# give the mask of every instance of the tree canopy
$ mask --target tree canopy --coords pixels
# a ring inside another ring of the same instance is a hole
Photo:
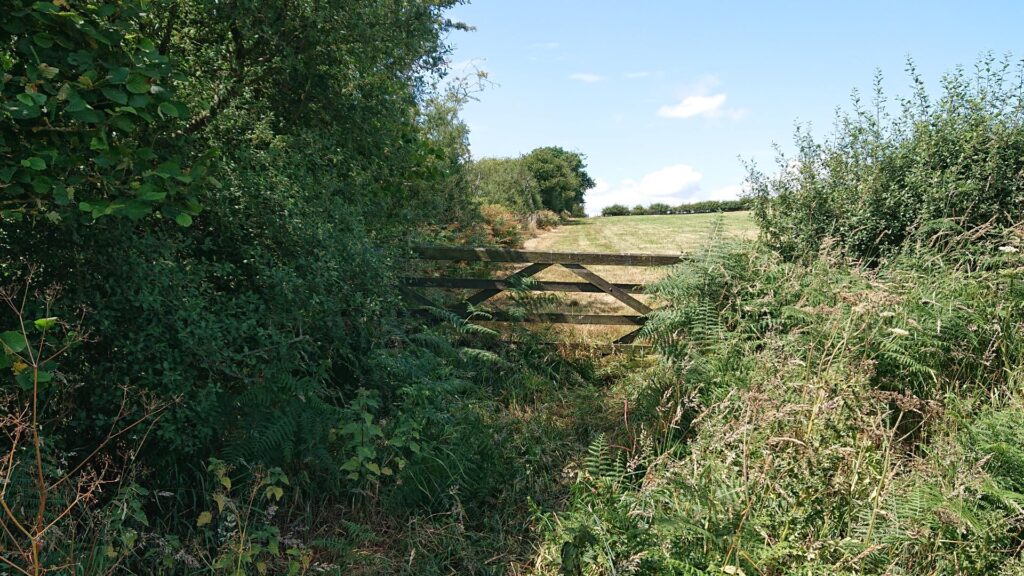
[[[584,158],[580,153],[567,151],[559,147],[542,147],[532,151],[524,157],[524,161],[538,183],[542,200],[546,208],[556,212],[566,211],[576,215],[583,215],[584,196],[586,191],[594,187],[595,183],[587,173]]]

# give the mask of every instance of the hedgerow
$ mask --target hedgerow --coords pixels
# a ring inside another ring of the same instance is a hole
[[[797,153],[792,159],[781,155],[777,174],[767,174],[752,166],[750,172],[752,209],[767,243],[789,258],[815,254],[826,240],[842,247],[848,255],[870,259],[883,257],[899,249],[902,243],[956,230],[970,230],[987,223],[1000,227],[1016,224],[1024,204],[1024,69],[1010,59],[987,56],[978,61],[972,73],[960,67],[943,77],[939,97],[931,97],[912,62],[907,65],[914,92],[895,101],[896,112],[881,88],[881,73],[876,77],[874,99],[869,107],[855,93],[851,111],[838,113],[835,133],[819,142],[803,127],[796,134]]]

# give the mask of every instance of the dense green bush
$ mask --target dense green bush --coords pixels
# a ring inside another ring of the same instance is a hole
[[[630,209],[626,206],[619,204],[613,204],[602,209],[602,216],[621,216],[630,215]]]
[[[987,223],[1000,227],[1017,222],[1024,206],[1024,101],[1021,94],[1022,70],[1008,59],[988,57],[978,61],[972,74],[960,68],[942,78],[942,93],[936,100],[929,97],[912,63],[909,67],[914,90],[909,97],[897,99],[898,109],[894,116],[877,79],[874,106],[864,107],[855,94],[852,111],[838,114],[836,133],[824,141],[815,140],[808,132],[799,129],[796,136],[797,156],[780,160],[778,173],[770,176],[751,167],[753,209],[766,241],[788,257],[813,254],[827,242],[836,243],[851,255],[864,258],[885,256],[910,239],[931,237],[954,230],[968,230]]]
[[[36,269],[29,293],[59,285],[61,294],[37,315],[69,322],[84,311],[83,342],[61,361],[45,399],[43,458],[47,463],[72,462],[96,449],[106,468],[87,468],[105,482],[124,477],[150,489],[135,500],[150,520],[114,558],[146,574],[179,552],[199,558],[218,554],[203,537],[186,543],[200,513],[213,507],[205,468],[212,457],[234,469],[235,482],[258,487],[258,471],[280,468],[296,495],[348,497],[421,478],[442,452],[483,450],[460,441],[446,395],[459,389],[441,384],[478,369],[477,364],[431,361],[433,348],[413,342],[394,279],[407,237],[428,225],[453,222],[476,210],[462,172],[468,155],[464,128],[452,114],[452,99],[430,91],[444,70],[447,1],[383,2],[128,2],[80,10],[65,3],[15,2],[0,28],[0,65],[4,70],[0,109],[0,172],[5,210],[0,218],[0,270],[3,285],[17,284],[29,268]],[[7,365],[0,397],[13,415],[32,403]],[[80,506],[64,517],[48,508],[44,521],[63,519],[60,530],[84,530],[101,508]],[[49,548],[49,566],[82,553],[87,538],[69,540],[67,549]],[[439,501],[462,474],[434,475],[442,493],[421,495],[421,500]],[[19,326],[12,309],[0,310],[0,333]],[[146,422],[109,441],[110,430],[141,417]],[[5,531],[3,559],[24,561]],[[10,501],[33,502],[31,482]],[[43,470],[48,482],[60,477],[60,465]]]
[[[544,208],[538,183],[531,172],[521,158],[483,158],[472,163],[469,170],[470,180],[476,194],[483,203],[503,205],[516,213],[524,215]]]
[[[595,183],[586,171],[585,157],[577,152],[568,151],[559,147],[549,146],[535,149],[523,157],[523,161],[536,180],[544,208],[557,212],[568,211],[574,216],[583,216],[584,195],[586,191],[594,187]]]

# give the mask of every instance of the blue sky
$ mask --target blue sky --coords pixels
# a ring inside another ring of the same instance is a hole
[[[451,17],[476,27],[474,33],[453,32],[452,66],[457,73],[472,65],[486,71],[494,84],[467,105],[463,115],[470,127],[474,157],[515,156],[540,146],[555,145],[584,153],[598,187],[588,193],[587,212],[594,213],[613,201],[630,204],[736,197],[746,174],[739,158],[755,160],[763,169],[774,166],[773,142],[789,150],[795,123],[811,123],[816,136],[830,131],[836,106],[847,106],[852,88],[869,95],[875,69],[882,69],[889,93],[907,93],[906,56],[912,56],[933,94],[942,74],[957,65],[971,66],[984,51],[1024,58],[1024,0],[1000,1],[693,2],[658,0],[615,2],[600,0],[478,0],[451,11]]]

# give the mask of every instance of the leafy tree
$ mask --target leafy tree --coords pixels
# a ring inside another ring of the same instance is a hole
[[[559,147],[542,147],[532,151],[523,158],[537,182],[544,207],[555,212],[567,211],[575,215],[583,215],[584,193],[594,187],[595,183],[585,170],[586,166],[583,156],[576,152],[567,151]]]
[[[473,163],[470,170],[472,186],[476,195],[482,202],[502,205],[521,215],[525,215],[544,208],[539,185],[536,179],[525,161],[521,158],[484,158]]]
[[[200,210],[196,189],[207,169],[203,163],[186,164],[171,144],[189,111],[175,96],[176,75],[159,39],[150,33],[156,23],[144,0],[88,5],[17,0],[6,4],[0,32],[0,190],[0,219],[45,218],[53,222],[76,216],[79,210],[95,219],[106,214],[140,218],[157,209],[186,226]]]
[[[375,389],[389,410],[400,404],[399,391],[407,384],[375,360],[400,325],[392,259],[407,236],[426,224],[458,217],[453,207],[470,204],[456,180],[466,157],[464,132],[454,122],[450,102],[430,99],[445,64],[448,1],[178,1],[91,3],[79,13],[72,3],[17,2],[3,15],[0,57],[4,70],[0,114],[0,186],[6,217],[0,224],[0,270],[5,284],[34,264],[38,284],[65,287],[53,315],[75,318],[80,307],[88,308],[89,343],[61,366],[73,410],[48,445],[76,452],[98,444],[116,418],[140,414],[144,397],[173,400],[138,457],[152,478],[182,478],[183,466],[212,456],[285,467],[304,480],[342,488],[330,432],[346,418],[344,409],[359,388]],[[138,391],[122,408],[121,384]],[[138,218],[154,211],[168,218]]]

